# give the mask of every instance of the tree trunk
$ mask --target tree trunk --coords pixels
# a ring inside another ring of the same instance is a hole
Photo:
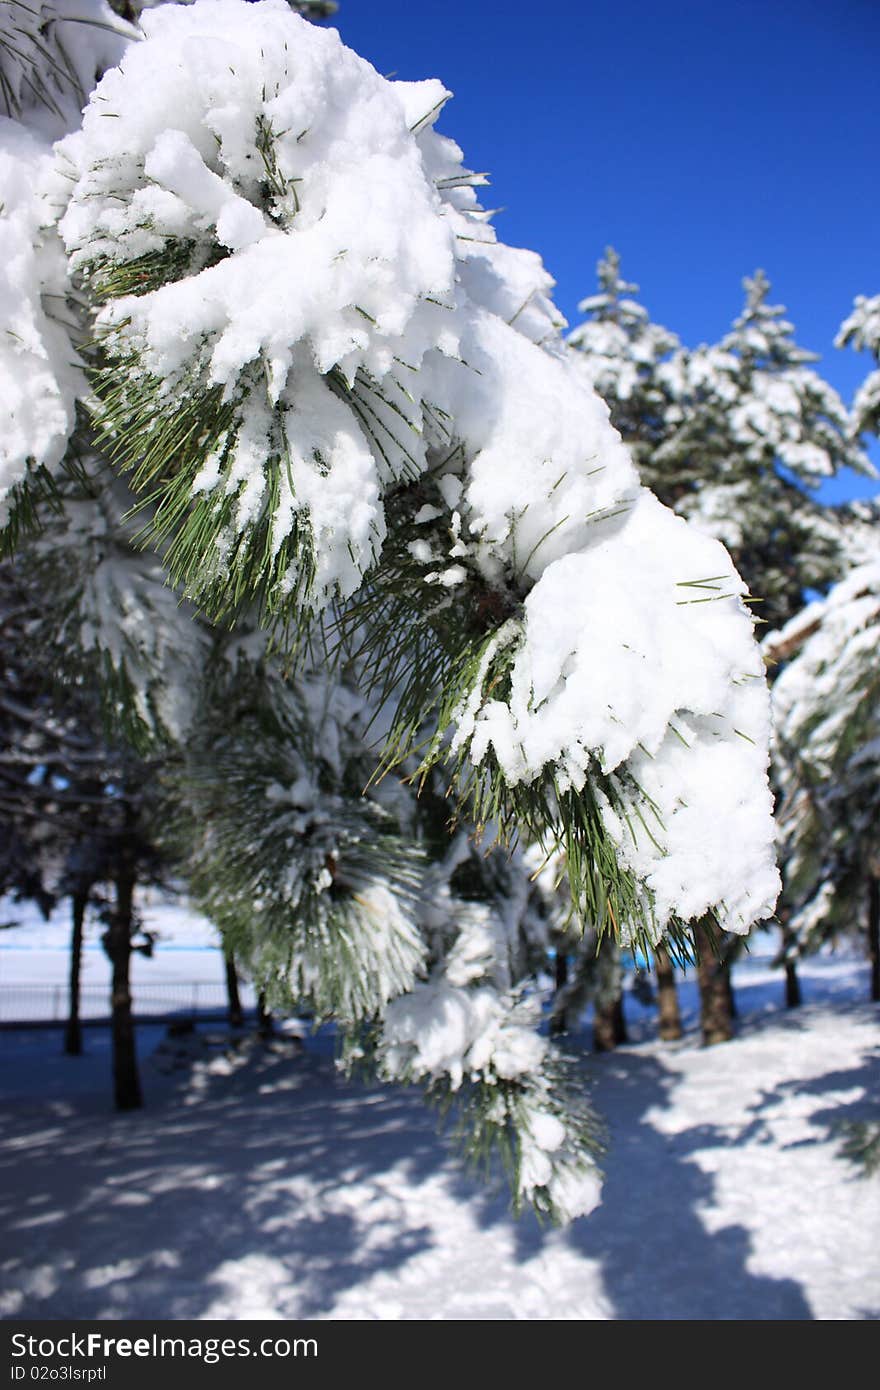
[[[622,994],[618,994],[615,998],[608,1002],[602,1003],[596,1002],[594,1008],[593,1039],[594,1051],[598,1053],[610,1051],[628,1041],[625,1023]]]
[[[593,1037],[594,1052],[606,1052],[627,1041],[627,1036],[623,1008],[623,974],[618,947],[611,937],[605,936],[599,942],[595,965],[595,983]]]
[[[706,1047],[730,1040],[733,1036],[732,993],[729,968],[719,957],[713,947],[705,922],[701,920],[694,925],[694,937],[697,955],[698,980],[700,997],[702,1042]]]
[[[64,1052],[70,1055],[82,1055],[82,1038],[80,1018],[80,981],[84,918],[88,899],[88,892],[77,891],[72,894],[72,927],[69,978],[69,996],[68,1015],[64,1040]]]
[[[234,958],[232,952],[224,952],[225,964],[226,982],[228,1001],[228,1021],[231,1028],[242,1028],[244,1020],[238,985],[238,978]]]
[[[557,1001],[568,980],[568,957],[561,944],[557,944],[555,959],[555,996]],[[563,1010],[558,1012],[554,1012],[551,1018],[549,1030],[551,1036],[559,1036],[565,1032],[567,1023],[565,1011]]]
[[[668,952],[661,942],[654,947],[655,974],[657,983],[659,1036],[663,1040],[670,1041],[679,1039],[682,1035],[681,1018],[673,965]]]
[[[802,1002],[802,994],[795,961],[786,959],[784,966],[785,976],[785,1003],[787,1008],[795,1008],[800,1006]]]
[[[785,976],[785,1003],[787,1008],[796,1008],[802,1004],[802,994],[794,955],[792,949],[796,940],[796,935],[783,920],[782,929],[782,953]]]
[[[738,1011],[735,994],[732,984],[732,962],[722,954],[720,966],[729,1015],[731,1020],[737,1019]]]
[[[880,1002],[880,878],[872,874],[869,879],[868,894],[868,946],[871,971],[871,1000]]]
[[[264,1039],[268,1039],[272,1037],[274,1030],[273,1017],[266,1005],[266,994],[262,991],[258,994],[257,1009],[258,1032],[260,1037]]]
[[[143,1102],[137,1063],[135,1032],[132,1012],[129,974],[132,949],[133,915],[133,901],[136,878],[131,858],[123,852],[114,880],[116,899],[110,926],[104,938],[105,948],[112,964],[112,1028],[114,1093],[116,1108],[121,1111],[140,1108]]]

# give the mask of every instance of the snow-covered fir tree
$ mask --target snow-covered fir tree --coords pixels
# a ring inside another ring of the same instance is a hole
[[[784,869],[784,902],[790,915],[791,951],[811,952],[829,938],[847,932],[866,932],[872,969],[871,997],[880,998],[880,656],[880,534],[875,529],[875,556],[852,570],[825,598],[809,605],[783,629],[765,640],[769,655],[785,664],[773,687],[777,749],[775,760],[782,791],[779,817]]]
[[[855,535],[853,518],[819,505],[811,490],[843,465],[870,471],[844,403],[812,367],[817,358],[797,345],[783,308],[768,303],[769,283],[761,271],[745,281],[745,310],[719,345],[676,350],[673,335],[650,320],[644,307],[629,298],[638,288],[620,279],[619,259],[609,252],[599,266],[600,293],[580,305],[589,318],[569,335],[569,342],[583,355],[585,368],[609,404],[613,420],[632,449],[642,477],[665,503],[726,544],[749,587],[760,618],[775,628],[800,612],[806,590],[824,590],[849,567]],[[727,983],[717,973],[708,939],[702,946],[703,996],[720,1016]]]
[[[661,366],[680,345],[675,334],[651,320],[647,309],[634,298],[640,287],[621,278],[619,254],[610,246],[597,264],[598,292],[582,300],[577,308],[587,318],[567,335],[568,344],[582,354],[584,369],[596,390],[609,406],[613,423],[625,440],[639,469],[651,467],[651,456],[668,435],[667,413],[669,401]]]
[[[438,81],[393,82],[279,0],[200,0],[145,10],[136,29],[106,12],[92,60],[97,82],[79,123],[32,78],[0,131],[1,234],[15,265],[4,292],[3,378],[14,408],[0,448],[7,542],[41,549],[53,533],[80,557],[56,566],[46,602],[63,641],[99,656],[110,700],[140,744],[172,745],[182,769],[174,784],[194,891],[275,1003],[300,1001],[342,1025],[348,1056],[456,1103],[477,1152],[508,1151],[515,1200],[570,1218],[596,1201],[595,1127],[563,1060],[538,1032],[540,1003],[526,969],[540,914],[519,864],[515,841],[564,859],[575,919],[622,942],[686,941],[690,922],[707,914],[736,934],[771,911],[777,888],[767,776],[768,701],[743,583],[721,545],[678,519],[643,488],[602,404],[564,342],[539,257],[499,243],[457,146],[433,129],[449,95]],[[477,834],[515,846],[506,869],[474,852]]]
[[[769,283],[761,271],[745,281],[745,310],[718,346],[678,354],[665,369],[673,405],[670,412],[671,434],[656,454],[647,480],[682,513],[724,541],[761,605],[761,618],[775,627],[799,612],[806,590],[824,591],[842,572],[841,533],[833,513],[819,504],[813,494],[819,484],[845,466],[867,473],[871,467],[852,436],[848,411],[838,395],[811,366],[817,357],[797,345],[783,307],[768,304]]]
[[[853,419],[855,432],[880,434],[880,296],[857,296],[852,312],[842,325],[836,341],[838,347],[852,347],[858,351],[870,353],[878,366],[869,373],[857,392],[853,404]]]
[[[605,382],[613,417],[627,442],[632,441],[642,478],[664,502],[725,544],[761,606],[761,617],[775,628],[799,612],[806,590],[824,591],[843,571],[842,528],[832,512],[815,501],[814,489],[843,466],[870,473],[870,465],[854,437],[850,417],[842,400],[812,366],[817,356],[798,346],[783,308],[768,303],[770,284],[760,270],[745,282],[745,308],[721,343],[668,353],[669,333],[647,321],[641,305],[627,306],[628,334],[610,334],[600,326],[615,301],[608,291],[583,305],[595,319],[577,328],[569,340],[586,354],[597,353],[597,365],[587,367]],[[606,282],[616,272],[613,263],[602,263]],[[627,287],[620,282],[616,291],[618,298]]]
[[[114,1092],[118,1108],[129,1109],[141,1104],[128,974],[132,951],[151,952],[152,934],[144,932],[135,905],[135,888],[163,881],[168,862],[159,845],[157,766],[141,758],[127,741],[107,736],[101,701],[107,697],[77,649],[66,642],[63,623],[45,610],[46,573],[30,550],[0,564],[0,791],[0,891],[35,900],[46,911],[61,900],[69,900],[71,916],[69,1003],[64,1050],[77,1055],[82,1049],[79,1009],[80,967],[87,911],[105,924],[102,941],[113,970],[112,1006]]]

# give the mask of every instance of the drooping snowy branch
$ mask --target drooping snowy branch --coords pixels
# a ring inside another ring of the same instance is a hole
[[[499,243],[459,148],[433,128],[448,95],[439,82],[394,83],[278,0],[202,0],[145,9],[139,32],[113,22],[78,65],[84,92],[106,67],[81,120],[44,102],[26,114],[36,128],[71,129],[53,148],[9,120],[0,132],[8,196],[0,227],[17,257],[9,310],[26,328],[25,347],[6,345],[11,400],[23,399],[3,479],[15,506],[45,473],[55,478],[54,505],[27,557],[52,593],[57,642],[103,670],[105,686],[140,740],[170,746],[176,775],[174,835],[193,891],[268,997],[338,1020],[354,1054],[361,1040],[386,1078],[415,1080],[462,1112],[478,1151],[507,1150],[516,1198],[563,1217],[589,1209],[596,1197],[596,1130],[574,1070],[541,1036],[532,972],[533,889],[520,852],[483,859],[470,842],[480,833],[521,836],[534,857],[563,865],[580,923],[625,941],[678,933],[708,909],[735,932],[769,911],[776,892],[767,774],[768,707],[742,583],[723,548],[677,519],[640,486],[628,452],[561,333],[550,280],[536,255]],[[372,781],[376,761],[415,780]]]
[[[67,261],[46,198],[40,194],[53,159],[49,146],[17,122],[0,116],[0,257],[5,271],[0,286],[0,392],[4,405],[4,421],[0,437],[0,528],[7,522],[10,505],[20,484],[43,473],[53,474],[63,457],[75,424],[76,399],[85,395],[85,380],[70,336],[67,300],[70,290]]]
[[[2,0],[0,7],[0,108],[8,117],[19,120],[52,139],[79,125],[82,111],[96,82],[105,70],[117,63],[127,42],[136,34],[132,27],[121,20],[104,0]]]
[[[515,1208],[527,1203],[558,1220],[569,1221],[592,1210],[599,1200],[600,1178],[595,1162],[601,1147],[599,1127],[583,1098],[583,1080],[570,1060],[556,1052],[538,1031],[540,999],[512,982],[507,959],[511,944],[502,918],[487,905],[454,903],[446,900],[458,930],[450,950],[425,981],[389,1005],[383,1020],[378,1049],[380,1072],[390,1080],[420,1081],[448,1107],[460,1106],[468,1118],[461,1126],[470,1155],[478,1163],[499,1147],[509,1168]]]
[[[802,945],[810,947],[838,928],[851,929],[861,920],[866,880],[880,871],[880,845],[877,832],[880,813],[880,563],[875,558],[856,567],[826,598],[811,604],[783,630],[766,638],[767,651],[789,660],[773,686],[777,750],[776,763],[781,784],[780,829],[786,861],[785,885]]]
[[[871,352],[876,363],[880,363],[880,295],[871,297],[859,295],[856,299],[853,311],[842,325],[836,341],[838,347],[851,346],[858,351]],[[880,366],[869,373],[857,392],[853,405],[853,420],[855,432],[880,432]]]
[[[626,935],[713,908],[737,931],[768,911],[775,891],[765,767],[766,706],[741,585],[722,549],[690,533],[643,494],[605,410],[564,353],[540,261],[497,242],[457,148],[431,128],[447,96],[439,83],[389,83],[329,33],[306,25],[279,0],[249,6],[218,0],[145,13],[146,42],[132,46],[94,92],[83,124],[58,150],[74,184],[61,227],[74,267],[98,302],[98,419],[109,451],[156,504],[154,532],[168,540],[167,563],[190,594],[220,616],[254,594],[271,613],[312,615],[387,578],[389,517],[406,542],[409,625],[424,617],[448,660],[435,756],[449,727],[452,756],[477,767],[487,811],[539,803],[576,865],[590,905]],[[740,825],[737,856],[730,853],[732,819]]]

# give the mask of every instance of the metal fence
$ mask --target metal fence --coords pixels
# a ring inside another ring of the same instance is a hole
[[[224,983],[215,981],[177,981],[152,983],[132,989],[133,1014],[138,1018],[225,1013],[228,1003]],[[0,1024],[61,1022],[68,1016],[68,989],[66,983],[24,982],[0,983]],[[108,1020],[111,1012],[109,985],[84,985],[80,993],[80,1016],[84,1022]],[[239,986],[242,1006],[248,1009],[255,1007],[254,990],[243,981]]]

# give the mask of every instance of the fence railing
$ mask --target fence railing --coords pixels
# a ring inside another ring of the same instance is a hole
[[[176,981],[153,983],[132,988],[132,1004],[135,1017],[225,1012],[228,1003],[225,984],[214,981]],[[66,1019],[68,1010],[68,989],[66,983],[26,982],[0,982],[0,1023],[60,1022]],[[80,992],[80,1017],[85,1021],[109,1018],[111,1011],[109,985],[84,985]],[[250,1009],[256,1005],[253,988],[243,981],[239,988],[243,1007]]]

